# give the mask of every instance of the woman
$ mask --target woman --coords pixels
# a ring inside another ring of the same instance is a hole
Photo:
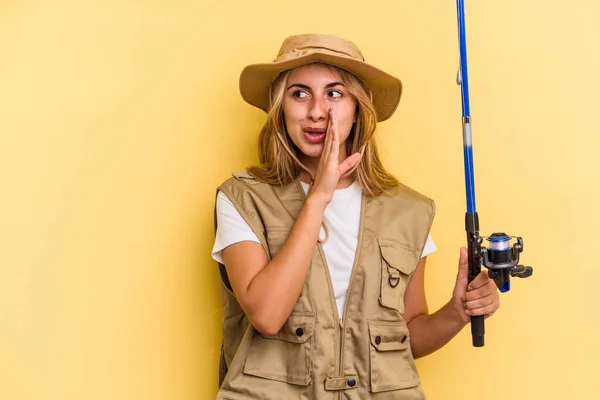
[[[212,256],[219,262],[222,281],[223,319],[222,383],[216,399],[425,399],[413,360],[440,349],[468,323],[471,315],[492,315],[500,305],[495,283],[484,272],[467,285],[467,249],[461,248],[456,284],[449,302],[435,313],[429,314],[424,291],[424,272],[426,256],[436,249],[429,233],[435,211],[433,201],[403,185],[383,168],[374,143],[375,124],[391,117],[399,102],[402,82],[367,63],[355,44],[334,36],[312,34],[287,37],[273,63],[246,66],[240,77],[240,90],[245,101],[266,111],[268,118],[259,136],[259,165],[236,173],[219,187],[216,210],[217,232]]]

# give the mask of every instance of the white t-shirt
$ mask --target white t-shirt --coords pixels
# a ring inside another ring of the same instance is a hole
[[[335,190],[331,201],[325,209],[324,218],[329,230],[329,240],[322,245],[330,272],[338,310],[340,318],[343,314],[345,300],[354,261],[358,240],[359,227],[362,198],[362,189],[356,180],[352,185],[347,188]],[[260,243],[257,237],[225,194],[219,191],[217,198],[217,221],[218,225],[212,255],[213,259],[222,263],[221,251],[226,247],[232,244],[243,241],[252,241]],[[430,234],[422,253],[422,257],[429,255],[437,249]],[[302,186],[307,193],[309,185],[302,182]],[[320,238],[325,237],[325,230],[321,227]]]

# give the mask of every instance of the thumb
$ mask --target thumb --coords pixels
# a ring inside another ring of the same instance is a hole
[[[459,265],[457,277],[457,282],[466,283],[468,279],[468,255],[467,248],[463,247],[461,247],[460,252]]]
[[[361,154],[359,153],[354,153],[348,157],[343,161],[340,164],[338,169],[340,176],[344,175],[347,171],[351,169],[357,165],[361,158]]]

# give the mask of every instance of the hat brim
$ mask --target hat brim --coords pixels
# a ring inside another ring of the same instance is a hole
[[[272,84],[281,72],[316,62],[320,62],[341,68],[353,74],[363,81],[373,94],[373,102],[379,122],[383,121],[391,117],[398,106],[402,92],[402,82],[397,78],[367,63],[351,58],[319,53],[313,53],[296,59],[272,63],[253,64],[245,67],[240,76],[239,84],[241,96],[246,102],[268,112],[269,104],[269,91]]]

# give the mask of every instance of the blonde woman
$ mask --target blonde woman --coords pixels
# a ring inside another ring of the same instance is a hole
[[[471,315],[491,315],[499,308],[499,297],[495,284],[484,272],[468,285],[466,249],[461,249],[456,283],[445,306],[430,314],[424,291],[424,272],[427,255],[436,250],[429,233],[435,212],[434,201],[402,184],[383,167],[374,142],[377,122],[390,118],[399,104],[402,87],[400,80],[366,63],[356,44],[331,35],[309,34],[286,37],[274,62],[247,66],[242,72],[239,85],[243,99],[267,112],[267,119],[259,137],[259,165],[236,173],[218,188],[216,211],[216,237],[212,255],[220,267],[223,308],[223,341],[220,388],[216,399],[425,399],[413,360],[438,350],[468,324]]]

